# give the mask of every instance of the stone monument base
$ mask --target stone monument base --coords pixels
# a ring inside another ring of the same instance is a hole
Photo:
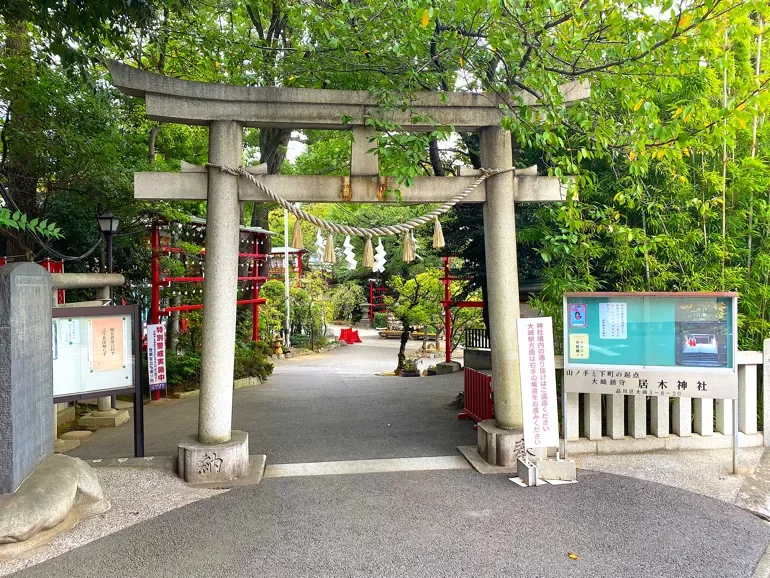
[[[66,453],[80,446],[80,440],[72,439],[66,439],[58,438],[54,440],[53,449],[54,453],[61,454]]]
[[[494,419],[479,422],[477,430],[478,436],[477,453],[490,465],[505,467],[516,467],[518,453],[523,449],[523,432],[519,430],[505,430],[497,427]]]
[[[452,361],[450,362],[442,362],[436,364],[436,374],[441,375],[453,373],[461,370],[463,368],[459,362]]]
[[[105,512],[110,508],[109,502],[105,499],[97,477],[89,465],[77,458],[63,455],[51,455],[26,478],[14,493],[0,495],[0,560],[15,558],[47,542],[59,534],[72,528],[80,518]]]
[[[112,409],[104,411],[93,411],[81,417],[78,421],[78,426],[91,430],[103,428],[117,427],[129,421],[130,418],[128,410],[121,410]]]
[[[189,483],[197,483],[228,482],[247,475],[249,470],[248,432],[233,430],[229,441],[215,444],[200,443],[195,435],[188,436],[178,445],[178,458],[177,471],[180,478]]]

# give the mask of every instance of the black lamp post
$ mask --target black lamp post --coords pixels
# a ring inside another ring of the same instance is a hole
[[[106,242],[106,265],[107,273],[113,273],[113,238],[117,231],[119,225],[120,219],[112,214],[109,210],[105,210],[97,219],[99,227],[105,238]],[[110,286],[110,299],[112,299],[112,289]]]

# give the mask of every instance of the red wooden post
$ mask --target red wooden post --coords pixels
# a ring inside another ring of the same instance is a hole
[[[450,298],[450,272],[449,257],[443,257],[445,275],[444,282],[444,295],[446,303],[444,306],[445,322],[445,359],[446,363],[451,363],[451,313],[449,304]]]
[[[252,341],[259,341],[259,305],[255,302],[252,306]],[[259,275],[258,270],[259,257],[253,257],[252,263],[251,276],[256,278]],[[259,285],[257,280],[254,280],[252,290],[252,299],[259,299]],[[257,234],[252,233],[253,251],[255,254],[259,253],[258,247]]]

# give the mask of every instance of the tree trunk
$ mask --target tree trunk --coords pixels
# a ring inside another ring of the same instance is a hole
[[[15,74],[9,90],[10,96],[9,108],[2,135],[4,164],[1,168],[6,178],[9,196],[17,207],[10,206],[11,212],[16,207],[30,219],[39,216],[38,189],[39,175],[30,172],[28,167],[37,164],[24,157],[24,141],[37,137],[44,138],[37,127],[36,119],[14,112],[29,109],[24,101],[27,97],[25,84],[36,82],[36,72],[31,53],[30,38],[27,31],[27,23],[19,20],[10,20],[6,23],[5,56],[7,60],[15,61]],[[6,255],[20,257],[31,262],[34,257],[35,239],[29,235],[15,231],[8,231],[4,234],[7,238]],[[19,151],[15,146],[14,140],[20,144]]]
[[[402,372],[406,356],[405,353],[406,346],[408,341],[411,328],[407,326],[405,326],[401,336],[399,353],[398,354],[398,363],[397,367],[395,371],[395,375],[400,376]]]

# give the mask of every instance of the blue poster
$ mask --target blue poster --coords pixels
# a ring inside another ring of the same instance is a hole
[[[587,327],[586,316],[586,304],[569,304],[569,327],[579,328],[583,328]]]

